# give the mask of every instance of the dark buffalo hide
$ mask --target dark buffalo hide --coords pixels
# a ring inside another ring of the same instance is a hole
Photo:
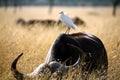
[[[100,39],[93,35],[85,33],[77,33],[73,34],[62,34],[59,36],[58,37],[54,42],[49,52],[48,51],[48,56],[46,58],[46,62],[55,61],[53,60],[58,61],[59,61],[64,64],[69,65],[67,66],[74,64],[77,60],[80,54],[81,60],[85,63],[80,65],[82,65],[82,71],[85,72],[91,73],[91,71],[96,70],[100,71],[102,73],[105,69],[105,72],[106,72],[107,72],[108,64],[107,54],[104,46]],[[80,49],[83,50],[84,54],[77,52],[76,53],[76,49],[75,51],[71,46],[75,46]],[[103,73],[105,74],[107,74],[105,73]]]

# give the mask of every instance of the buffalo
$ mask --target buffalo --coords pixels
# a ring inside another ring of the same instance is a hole
[[[47,27],[48,26],[52,26],[56,24],[56,21],[54,20],[49,19],[43,20],[31,19],[27,21],[23,20],[25,19],[20,18],[16,20],[16,24],[19,24],[23,26],[33,26],[37,24],[39,24],[43,25]]]
[[[81,71],[80,71],[82,75],[81,76],[83,80],[84,80],[88,79],[89,75],[90,74],[94,71],[96,72],[99,78],[106,79],[108,67],[108,60],[106,51],[104,46],[101,40],[95,36],[94,35],[83,32],[78,32],[80,33],[68,34],[60,34],[55,40],[49,50],[45,61],[44,63],[39,65],[33,72],[28,74],[24,74],[20,72],[16,69],[16,64],[18,60],[21,56],[22,54],[19,55],[13,62],[11,66],[11,69],[13,74],[16,79],[21,80],[25,77],[34,77],[39,75],[40,76],[47,67],[50,71],[52,73],[57,72],[55,71],[59,70],[63,73],[67,73],[70,68],[75,68],[77,66],[81,66]]]

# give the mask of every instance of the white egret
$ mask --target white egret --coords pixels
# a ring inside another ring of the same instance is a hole
[[[62,22],[68,27],[65,33],[68,33],[69,35],[70,28],[75,29],[73,30],[77,29],[77,27],[73,22],[71,18],[64,12],[63,11],[59,13],[61,14],[60,18],[61,23]]]

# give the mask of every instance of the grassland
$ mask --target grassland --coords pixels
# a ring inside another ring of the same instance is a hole
[[[10,68],[11,64],[14,59],[19,53],[23,52],[24,54],[20,60],[19,61],[17,66],[20,71],[26,73],[28,73],[34,70],[40,63],[44,62],[45,58],[50,46],[55,38],[61,33],[65,32],[66,27],[65,29],[60,26],[55,25],[48,28],[44,26],[40,25],[28,26],[24,27],[20,25],[16,25],[15,22],[18,18],[24,18],[25,20],[34,19],[51,19],[58,20],[60,11],[65,11],[67,12],[69,16],[73,17],[77,16],[84,20],[86,24],[86,27],[80,25],[78,26],[79,28],[75,31],[71,30],[70,34],[71,33],[80,32],[85,32],[93,34],[100,38],[104,44],[107,51],[108,58],[109,62],[108,76],[108,80],[120,80],[120,32],[120,8],[118,8],[117,15],[118,16],[114,17],[110,14],[112,14],[112,8],[110,7],[95,7],[97,8],[87,7],[82,8],[80,7],[68,7],[70,8],[64,7],[55,7],[52,14],[48,14],[48,8],[46,7],[23,7],[23,8],[19,10],[15,13],[13,13],[13,8],[10,8],[5,11],[4,8],[0,8],[0,80],[15,80],[11,73]]]

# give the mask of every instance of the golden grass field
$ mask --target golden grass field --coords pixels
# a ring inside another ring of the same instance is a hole
[[[117,16],[115,17],[112,16],[112,7],[82,7],[55,7],[53,8],[53,12],[52,14],[48,14],[48,7],[24,7],[16,12],[17,13],[13,13],[13,8],[9,8],[5,11],[1,6],[0,11],[0,80],[15,80],[15,79],[12,75],[10,70],[11,64],[14,59],[19,53],[23,52],[24,54],[19,61],[17,66],[20,71],[26,73],[28,73],[32,71],[40,64],[44,62],[45,58],[50,47],[55,38],[60,34],[65,32],[66,28],[64,28],[60,26],[55,25],[50,28],[46,28],[46,27],[41,25],[29,26],[24,27],[20,25],[15,24],[15,21],[19,18],[24,18],[25,20],[34,19],[49,19],[58,20],[60,15],[58,13],[61,11],[66,11],[70,17],[74,17],[77,16],[79,17],[86,22],[86,27],[79,25],[77,31],[71,30],[70,34],[71,33],[81,32],[85,32],[93,34],[100,38],[104,44],[107,51],[108,59],[109,63],[108,74],[108,80],[120,80],[120,6],[117,10]]]

